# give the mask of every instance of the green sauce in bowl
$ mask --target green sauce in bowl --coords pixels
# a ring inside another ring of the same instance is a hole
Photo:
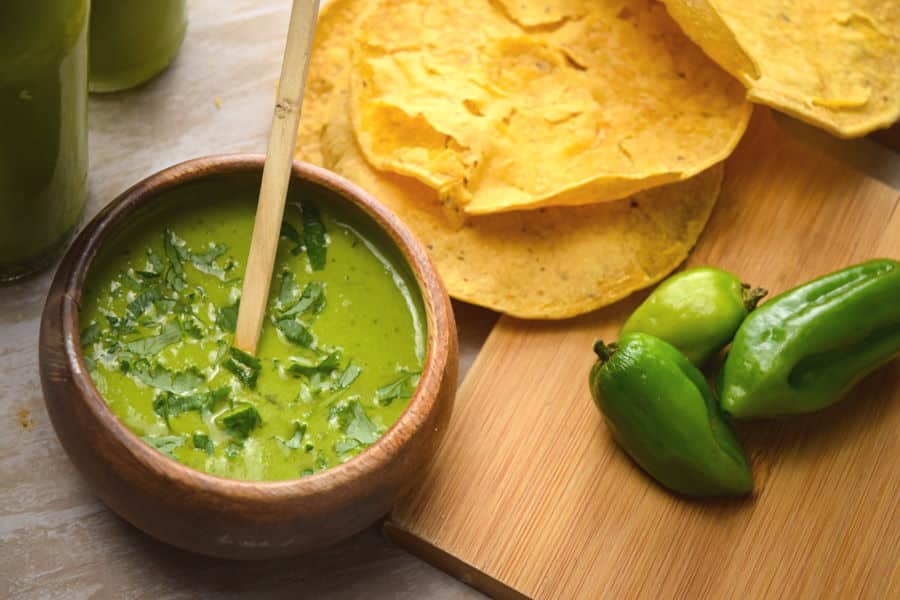
[[[94,383],[116,416],[144,441],[187,466],[222,477],[247,480],[284,480],[303,476],[345,462],[368,447],[400,417],[414,391],[424,359],[426,328],[421,296],[411,272],[389,237],[357,209],[319,196],[289,197],[265,323],[256,358],[231,348],[244,267],[253,224],[256,190],[250,183],[225,181],[181,187],[114,237],[94,260],[89,274],[80,314],[82,344]]]

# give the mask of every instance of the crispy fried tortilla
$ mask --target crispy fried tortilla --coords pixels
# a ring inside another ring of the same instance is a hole
[[[394,212],[426,245],[452,297],[523,318],[563,318],[578,315],[609,304],[661,279],[685,259],[704,227],[717,198],[722,178],[723,168],[719,164],[690,179],[642,192],[624,200],[581,206],[548,208],[469,217],[460,228],[447,218],[438,201],[437,192],[411,177],[378,171],[366,161],[355,141],[347,109],[336,103],[321,140],[324,165],[362,186]]]
[[[436,191],[445,207],[475,215],[546,206],[593,204],[621,198],[638,191],[690,177],[729,156],[745,129],[751,109],[741,86],[683,35],[661,4],[642,0],[553,0],[537,3],[485,0],[369,0],[355,25],[351,48],[350,104],[354,134],[367,161],[379,170],[413,177]]]
[[[747,86],[750,100],[768,105],[843,137],[854,137],[891,124],[900,117],[900,1],[890,0],[663,0],[672,16],[687,34],[724,68],[740,79]]]

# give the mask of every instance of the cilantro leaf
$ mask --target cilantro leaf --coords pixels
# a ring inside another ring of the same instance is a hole
[[[157,254],[156,254],[152,248],[147,250],[147,259],[151,266],[153,274],[159,275],[163,272],[164,268],[164,264],[162,258]]]
[[[279,293],[278,302],[280,306],[288,306],[294,299],[297,287],[293,272],[285,270],[281,276],[281,285]]]
[[[167,346],[181,341],[182,334],[181,330],[177,322],[171,321],[163,325],[159,334],[154,336],[150,336],[123,343],[123,347],[134,354],[143,355],[152,355],[158,353]]]
[[[214,444],[207,434],[200,432],[195,432],[192,436],[192,443],[194,447],[199,450],[205,451],[208,455],[212,455],[214,452]]]
[[[208,412],[212,410],[217,402],[227,397],[230,391],[226,386],[215,390],[193,394],[179,395],[166,390],[154,399],[153,406],[154,412],[168,421],[169,417],[175,416],[192,411]]]
[[[164,253],[168,263],[165,274],[165,280],[167,285],[175,291],[182,291],[187,285],[184,269],[181,260],[186,257],[183,249],[175,243],[180,240],[171,230],[166,229],[164,233],[163,245]]]
[[[305,376],[309,377],[317,373],[327,373],[333,371],[339,367],[340,363],[340,354],[337,350],[324,356],[320,356],[314,359],[303,357],[296,357],[287,369],[288,373],[295,376]]]
[[[162,299],[162,294],[158,289],[154,288],[141,293],[132,301],[126,306],[126,310],[133,318],[137,318],[143,315],[148,307],[152,305],[157,301]]]
[[[226,447],[224,452],[228,458],[233,458],[240,454],[243,449],[243,441],[230,441]]]
[[[383,406],[389,406],[395,399],[404,398],[410,398],[413,394],[418,383],[420,372],[406,372],[401,378],[387,385],[376,390],[376,401]]]
[[[239,303],[233,306],[221,308],[218,310],[216,323],[219,328],[226,332],[235,332],[236,328]]]
[[[381,433],[376,425],[371,420],[358,400],[354,398],[347,401],[342,401],[331,406],[329,412],[329,420],[346,434],[346,437],[338,441],[334,446],[334,451],[339,454],[344,454],[361,446],[367,446],[374,442],[380,437]]]
[[[110,327],[116,335],[122,336],[134,333],[135,328],[127,318],[121,318],[110,315],[104,315]]]
[[[255,389],[259,373],[261,369],[261,365],[260,361],[251,355],[244,352],[234,347],[229,349],[230,357],[222,363],[224,367],[235,375],[245,385],[251,389]]]
[[[335,443],[333,447],[336,454],[344,454],[356,448],[360,447],[360,442],[355,439],[347,437],[345,437]]]
[[[324,269],[326,263],[327,243],[326,231],[317,207],[313,202],[305,202],[302,206],[303,229],[304,243],[311,267],[315,271]]]
[[[192,314],[182,314],[179,319],[182,331],[195,339],[202,339],[204,336],[206,328],[198,318]]]
[[[80,335],[80,341],[82,346],[87,346],[100,340],[101,329],[98,323],[94,322],[83,330]]]
[[[304,383],[300,385],[297,395],[294,401],[296,402],[299,401],[307,404],[313,402],[312,392],[309,386]]]
[[[183,445],[185,440],[182,436],[176,435],[167,435],[165,436],[141,436],[143,441],[160,452],[172,458],[175,458],[175,450]]]
[[[226,279],[226,270],[218,265],[217,260],[220,257],[227,251],[227,246],[223,244],[211,244],[206,252],[202,253],[198,253],[190,252],[190,262],[196,269],[208,275],[213,276],[222,281]]]
[[[287,221],[283,221],[282,224],[280,233],[281,237],[284,237],[294,243],[294,247],[291,250],[291,254],[296,255],[300,254],[303,250],[303,238],[297,229]]]
[[[362,369],[356,365],[351,361],[343,371],[338,379],[337,384],[338,389],[345,389],[351,385],[359,376],[362,372]]]
[[[293,421],[294,431],[292,437],[286,440],[276,436],[276,439],[287,448],[292,449],[297,449],[301,447],[302,440],[307,430],[307,425],[299,421]]]
[[[314,314],[319,314],[326,306],[325,287],[322,282],[314,281],[310,281],[305,286],[299,300],[291,306],[287,306],[281,313],[281,317],[289,317],[301,314],[311,309]]]
[[[346,429],[346,435],[364,444],[370,444],[376,441],[380,436],[377,426],[370,420],[361,404],[357,401],[351,401],[352,417]]]
[[[253,429],[261,425],[261,419],[257,410],[252,404],[246,403],[241,403],[234,408],[216,418],[216,423],[226,430],[231,436],[241,439],[246,438]]]
[[[292,319],[282,319],[275,322],[275,326],[284,336],[290,342],[305,348],[312,346],[314,339],[309,330],[300,323]]]
[[[172,382],[172,391],[178,393],[182,393],[194,390],[205,382],[205,377],[200,371],[193,367],[184,371],[178,372],[174,375]]]
[[[134,363],[133,367],[130,371],[141,381],[147,385],[162,390],[177,393],[184,393],[192,391],[205,383],[205,376],[193,366],[182,372],[174,372],[157,363],[151,367],[147,361],[142,359]]]

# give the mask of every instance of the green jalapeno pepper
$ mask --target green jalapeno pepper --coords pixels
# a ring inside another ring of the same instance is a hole
[[[640,466],[663,486],[680,493],[697,496],[746,494],[752,490],[753,482],[748,460],[729,423],[721,412],[703,375],[672,345],[649,334],[633,333],[622,337],[617,345],[608,346],[598,341],[594,348],[600,359],[590,371],[590,387],[595,402],[615,439]]]
[[[732,274],[713,267],[700,267],[687,270],[669,278],[656,288],[628,319],[622,329],[622,334],[641,332],[653,335],[673,345],[697,366],[701,366],[729,342],[748,313],[753,310],[766,291],[758,288],[752,289]]]
[[[746,319],[736,334],[720,377],[720,396],[723,409],[736,418],[765,417],[810,412],[823,408],[837,401],[857,382],[867,374],[900,354],[900,262],[879,258],[822,277],[780,295],[760,307]]]

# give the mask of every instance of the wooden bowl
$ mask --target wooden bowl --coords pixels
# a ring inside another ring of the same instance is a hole
[[[221,176],[261,178],[264,156],[235,155],[197,159],[171,167],[138,183],[101,211],[79,235],[56,272],[42,316],[39,351],[41,381],[48,413],[62,445],[95,494],[117,514],[155,538],[190,551],[226,558],[255,559],[298,553],[326,546],[360,531],[388,512],[396,498],[412,485],[434,453],[447,426],[455,392],[458,363],[457,334],[450,301],[426,251],[403,224],[363,190],[332,173],[308,164],[294,163],[292,189],[305,186],[334,201],[347,201],[358,207],[389,235],[409,264],[419,285],[428,322],[427,351],[420,382],[403,415],[383,436],[362,453],[343,464],[301,479],[272,482],[238,481],[209,475],[178,463],[145,444],[114,415],[93,384],[80,345],[79,307],[86,275],[99,249],[121,225],[178,187]]]

